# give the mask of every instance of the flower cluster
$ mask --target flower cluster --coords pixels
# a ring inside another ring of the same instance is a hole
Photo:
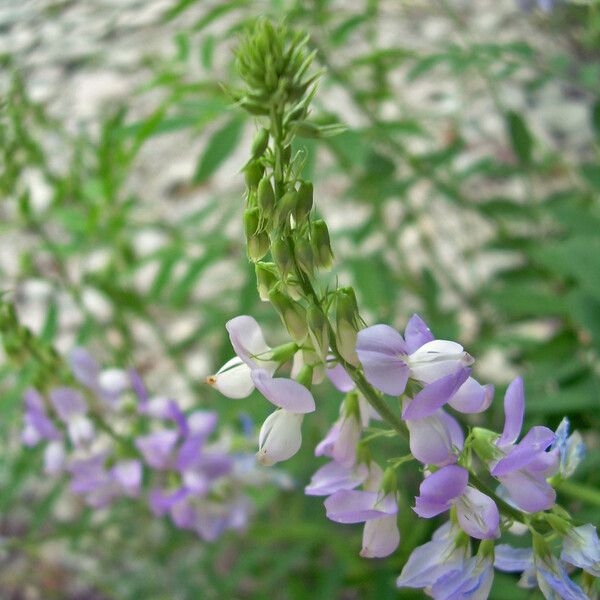
[[[361,439],[371,420],[381,421],[381,416],[368,402],[347,370],[352,367],[328,354],[318,369],[302,362],[312,342],[269,348],[258,323],[249,316],[238,316],[226,324],[236,356],[206,381],[231,398],[247,397],[255,387],[278,409],[264,422],[259,439],[258,461],[268,465],[290,458],[300,448],[302,416],[316,409],[310,387],[327,377],[344,396],[339,417],[315,449],[315,456],[330,459],[315,472],[305,491],[309,496],[324,496],[327,517],[338,523],[364,523],[362,557],[376,558],[389,556],[401,542],[396,517],[398,510],[397,467],[416,458],[426,473],[415,499],[414,512],[425,520],[449,512],[450,520],[435,533],[431,541],[414,551],[398,579],[398,586],[423,588],[435,598],[486,597],[492,584],[494,563],[499,570],[513,571],[522,566],[523,582],[535,581],[550,599],[564,587],[584,593],[569,577],[563,563],[588,570],[598,569],[600,546],[593,526],[573,527],[567,514],[556,506],[555,484],[573,473],[583,454],[583,443],[577,431],[569,436],[569,424],[565,418],[555,433],[543,426],[532,427],[520,440],[525,406],[523,381],[519,377],[509,385],[504,398],[505,422],[501,435],[476,426],[466,437],[457,415],[484,412],[493,402],[494,386],[481,384],[471,377],[472,357],[456,342],[435,339],[424,321],[416,314],[409,321],[403,336],[387,325],[377,325],[358,331],[355,350],[366,382],[381,394],[396,397],[408,435],[410,453],[384,470],[368,451],[368,437]],[[494,546],[502,531],[519,531],[530,530],[537,541],[533,551],[527,550],[528,561],[513,562],[513,555],[522,557],[526,551],[499,544],[496,562]],[[561,559],[554,557],[536,528],[539,515],[548,515],[547,524],[564,537]],[[292,378],[274,377],[277,370],[293,357]],[[479,540],[478,551],[473,555],[470,539]],[[482,477],[490,482],[482,486]]]
[[[186,414],[175,400],[149,396],[137,372],[118,369],[101,370],[98,364],[86,350],[77,347],[70,355],[70,365],[75,384],[50,389],[46,395],[30,388],[24,393],[25,409],[22,441],[27,447],[44,443],[44,467],[47,474],[65,473],[69,476],[71,493],[82,496],[87,504],[95,508],[106,507],[119,497],[144,498],[155,516],[169,515],[176,527],[196,532],[203,540],[212,540],[228,529],[241,529],[246,524],[251,508],[250,502],[243,492],[244,484],[251,481],[244,454],[231,453],[231,442],[224,438],[211,441],[217,424],[216,412],[196,410]]]

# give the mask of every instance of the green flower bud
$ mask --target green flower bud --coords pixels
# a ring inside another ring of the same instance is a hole
[[[269,301],[268,295],[270,290],[274,287],[279,280],[275,264],[273,263],[257,262],[255,266],[255,271],[257,282],[257,290],[262,301]]]
[[[244,215],[243,217],[245,234],[248,241],[258,232],[260,225],[260,210],[256,207],[254,208],[249,208],[244,211]]]
[[[307,236],[303,236],[296,240],[295,249],[296,257],[298,264],[303,271],[311,278],[314,274],[314,258],[312,246]]]
[[[298,345],[294,342],[289,342],[289,343],[278,346],[272,349],[270,357],[270,360],[280,363],[284,363],[291,359],[298,350]]]
[[[253,262],[257,262],[266,255],[270,248],[270,239],[268,235],[265,231],[261,231],[250,238],[247,242],[247,250],[248,256]]]
[[[245,180],[248,188],[252,190],[256,188],[259,184],[263,175],[264,171],[264,167],[257,161],[252,160],[248,163],[244,169]]]
[[[292,149],[291,145],[288,145],[283,148],[282,155],[282,159],[285,164],[289,163],[291,159]]]
[[[331,247],[329,232],[326,223],[322,220],[317,220],[312,223],[312,235],[311,235],[314,252],[315,266],[326,269],[330,269],[333,263],[333,253]]]
[[[297,202],[297,194],[296,190],[290,190],[284,194],[277,204],[277,221],[279,226],[283,226],[289,223],[289,216],[295,213]]]
[[[287,239],[279,238],[272,244],[271,252],[275,263],[280,272],[282,278],[286,278],[293,266],[293,261],[289,245]]]
[[[251,150],[251,154],[253,159],[257,159],[263,155],[267,147],[269,139],[269,132],[266,128],[261,128],[255,135],[252,144]]]
[[[309,389],[310,389],[312,385],[313,375],[313,370],[314,370],[313,366],[308,364],[304,364],[297,376],[295,381],[297,381]]]
[[[325,361],[329,351],[329,328],[327,320],[320,309],[313,305],[311,305],[307,312],[308,331],[311,342],[316,352],[321,359],[321,360]]]
[[[470,435],[471,445],[474,451],[480,459],[485,463],[499,459],[502,455],[495,443],[499,436],[497,433],[487,429],[479,427],[474,427],[471,431]]]
[[[268,218],[273,212],[275,205],[275,196],[269,177],[263,177],[258,184],[258,204],[264,216]]]
[[[307,334],[306,311],[302,305],[292,300],[276,287],[269,294],[269,299],[279,314],[288,331],[294,340],[299,343],[303,342]]]
[[[304,222],[311,210],[313,205],[313,186],[311,182],[302,182],[298,190],[298,195],[295,216],[296,222],[300,224]]]
[[[394,494],[398,491],[396,470],[392,467],[388,467],[384,472],[382,480],[381,489],[384,495]]]
[[[336,293],[336,338],[338,351],[346,361],[356,366],[359,364],[358,357],[356,353],[356,341],[357,333],[360,327],[360,319],[355,295],[352,288],[341,288]]]

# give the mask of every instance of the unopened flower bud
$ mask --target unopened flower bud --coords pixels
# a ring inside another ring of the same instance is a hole
[[[258,205],[265,217],[270,217],[273,212],[275,205],[275,196],[269,177],[265,177],[258,183]]]
[[[270,301],[268,296],[269,292],[279,280],[277,274],[276,267],[274,263],[257,262],[255,266],[255,271],[257,283],[257,289],[261,300],[265,302]]]
[[[259,184],[263,175],[264,171],[264,167],[257,161],[253,160],[248,163],[244,169],[245,180],[248,188],[252,190],[256,188]]]
[[[286,362],[294,356],[298,350],[298,345],[294,342],[291,342],[278,346],[272,349],[270,359],[271,361],[282,364]]]
[[[295,247],[296,253],[296,257],[298,264],[303,271],[311,278],[314,274],[314,260],[313,249],[307,236],[303,236],[297,239]]]
[[[474,427],[471,431],[472,447],[477,456],[485,463],[488,463],[495,460],[498,460],[502,455],[497,446],[496,443],[499,437],[497,433],[487,429],[479,427]]]
[[[254,262],[259,260],[269,251],[270,245],[270,240],[268,234],[264,231],[260,231],[260,213],[259,208],[256,207],[245,210],[244,214],[244,226],[247,243],[247,250],[249,258]]]
[[[331,247],[329,232],[326,223],[322,220],[318,220],[312,223],[312,235],[311,235],[314,252],[315,263],[319,268],[330,269],[333,263],[333,253]]]
[[[309,336],[314,348],[316,352],[322,360],[325,360],[329,351],[329,329],[327,320],[322,311],[313,305],[311,305],[307,312],[307,318],[309,329]]]
[[[297,194],[296,190],[290,190],[284,194],[282,198],[278,201],[277,208],[277,221],[280,226],[283,226],[289,223],[289,217],[295,213],[297,202]]]
[[[397,482],[397,476],[396,471],[393,467],[388,467],[384,472],[382,481],[381,486],[381,490],[384,495],[390,494],[394,494],[398,491]]]
[[[296,222],[301,223],[306,219],[312,209],[313,203],[313,186],[311,182],[303,182],[300,185],[297,195],[297,201],[295,215]]]
[[[292,148],[290,144],[289,144],[283,148],[282,155],[282,159],[285,164],[289,163],[291,159]]]
[[[256,159],[262,156],[267,147],[269,139],[269,132],[267,129],[261,128],[256,134],[253,140],[251,150],[252,159]]]
[[[286,460],[290,458],[297,453],[301,446],[302,439],[301,430],[303,415],[290,412],[284,409],[279,409],[268,416],[261,428],[259,435],[259,449],[256,456],[259,463],[265,466],[270,466],[278,462]]]
[[[278,268],[282,277],[283,278],[287,277],[293,266],[293,261],[288,242],[286,239],[279,238],[273,244],[271,250],[274,261]]]
[[[286,296],[281,290],[276,287],[269,294],[269,299],[279,313],[282,320],[288,331],[294,340],[300,343],[305,339],[307,334],[306,311],[302,305]]]
[[[336,293],[336,325],[337,349],[345,360],[357,367],[359,363],[356,352],[356,340],[360,319],[355,295],[352,288],[341,288]]]
[[[314,369],[312,365],[304,364],[297,375],[296,380],[310,390],[312,383],[313,377],[313,373]]]

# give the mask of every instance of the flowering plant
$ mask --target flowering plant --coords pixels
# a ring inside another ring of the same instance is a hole
[[[257,117],[259,125],[244,172],[247,186],[244,215],[248,257],[255,265],[259,297],[273,304],[290,336],[291,342],[271,349],[257,321],[244,314],[226,323],[235,356],[206,381],[231,399],[247,397],[255,387],[276,409],[261,426],[257,459],[266,466],[289,459],[300,449],[302,420],[317,408],[311,389],[328,378],[343,397],[338,418],[314,453],[328,458],[305,488],[309,496],[325,496],[326,517],[340,523],[364,523],[362,556],[372,558],[390,556],[401,542],[397,524],[399,477],[411,463],[419,463],[423,477],[413,511],[425,520],[447,512],[448,520],[427,543],[413,551],[396,582],[399,587],[422,588],[435,598],[488,598],[495,570],[523,572],[521,585],[538,587],[547,598],[591,598],[600,562],[600,545],[594,525],[578,525],[565,509],[556,504],[556,487],[573,473],[584,451],[581,439],[565,419],[555,433],[544,426],[533,427],[520,439],[525,407],[523,379],[513,380],[504,397],[505,422],[502,434],[476,426],[464,432],[461,415],[484,412],[492,404],[495,390],[470,376],[474,360],[457,341],[437,340],[418,314],[409,319],[404,334],[385,324],[365,326],[353,288],[323,285],[317,274],[332,267],[333,253],[326,223],[315,214],[312,183],[302,179],[303,152],[292,149],[295,137],[321,137],[335,134],[341,127],[309,118],[319,74],[310,72],[315,53],[306,51],[307,37],[266,21],[260,21],[243,39],[237,51],[237,67],[245,87],[230,91],[238,105]],[[401,456],[374,457],[370,443],[381,436],[407,441],[410,452]],[[505,534],[529,534],[531,549],[495,542]],[[576,566],[584,571],[577,584],[567,570]],[[290,378],[276,375],[292,359]]]

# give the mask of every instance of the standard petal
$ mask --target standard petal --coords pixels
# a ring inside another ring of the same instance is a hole
[[[466,368],[461,369],[443,377],[425,386],[408,404],[404,409],[402,418],[406,420],[413,419],[420,419],[431,415],[445,404],[456,392],[469,376],[471,370]]]
[[[338,391],[345,393],[352,391],[355,387],[355,384],[346,371],[343,366],[338,363],[332,368],[326,370],[326,374],[328,378]]]
[[[467,486],[466,490],[456,504],[457,516],[460,527],[469,535],[477,539],[493,539],[499,537],[499,522],[500,518],[498,509],[495,502],[488,496],[471,486]]]
[[[357,337],[356,351],[363,368],[367,380],[375,387],[385,393],[392,395],[399,395],[403,393],[408,379],[409,371],[404,358],[406,354],[404,340],[398,332],[389,326],[380,324],[359,331]]]
[[[305,487],[305,494],[312,496],[328,496],[338,491],[353,489],[365,481],[368,475],[368,470],[365,464],[358,465],[354,468],[347,468],[332,460],[332,462],[326,464],[316,471],[312,477],[309,485]]]
[[[226,328],[229,334],[230,340],[236,354],[251,368],[258,366],[265,368],[258,360],[264,360],[268,357],[264,356],[270,351],[270,347],[266,343],[260,325],[252,316],[242,315],[232,319],[226,323]],[[261,358],[257,359],[260,355],[264,355]]]
[[[505,422],[503,432],[496,444],[501,447],[512,444],[516,441],[520,434],[522,427],[524,412],[524,387],[522,378],[518,376],[508,387],[504,399],[504,404]]]
[[[406,351],[408,354],[412,354],[425,344],[434,340],[435,338],[427,325],[419,315],[415,314],[408,321],[405,331],[405,341]]]
[[[479,413],[485,411],[491,404],[494,394],[494,386],[490,384],[483,386],[470,376],[461,386],[456,393],[447,403],[456,410],[463,413]]]
[[[397,519],[396,515],[390,515],[381,518],[368,521],[364,525],[362,545],[360,556],[364,558],[382,558],[388,556],[394,552],[398,546],[400,541],[400,535],[397,523]]]
[[[416,505],[414,509],[416,513],[425,518],[429,518],[441,513],[450,508],[452,502],[462,495],[467,487],[468,479],[468,472],[464,468],[454,465],[448,465],[433,473],[424,479],[419,488],[419,496],[415,497]]]
[[[544,477],[537,477],[530,473],[518,470],[498,478],[501,483],[507,490],[511,499],[517,507],[526,512],[536,512],[549,509],[554,505],[556,498],[556,493],[553,487],[547,483]]]
[[[537,459],[539,454],[551,445],[555,438],[555,434],[549,428],[542,426],[536,426],[531,429],[518,445],[514,446],[507,455],[502,459],[492,468],[491,473],[494,476],[500,476],[524,467]]]
[[[290,412],[301,414],[315,411],[315,402],[311,393],[307,388],[295,381],[285,378],[274,378],[270,376],[268,372],[262,369],[254,369],[251,375],[256,388],[273,404]]]
[[[345,524],[363,522],[370,520],[397,513],[397,504],[395,499],[392,495],[388,495],[382,498],[380,493],[358,490],[342,490],[335,493],[326,499],[324,504],[327,511],[327,517],[333,521]]]
[[[254,388],[254,384],[251,375],[251,368],[237,356],[228,361],[218,370],[216,374],[207,377],[206,382],[227,397],[234,399],[239,399],[244,398],[250,395]]]

